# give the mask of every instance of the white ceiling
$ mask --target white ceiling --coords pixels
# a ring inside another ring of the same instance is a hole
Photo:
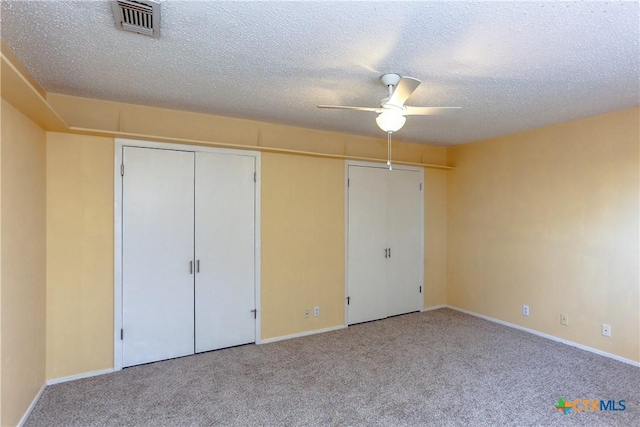
[[[51,92],[200,112],[365,135],[383,137],[372,113],[317,109],[316,104],[340,104],[376,107],[386,93],[378,78],[389,71],[424,81],[406,104],[417,106],[460,106],[464,109],[442,116],[410,117],[395,138],[407,141],[445,145],[460,144],[640,105],[640,11],[639,2],[307,2],[274,2],[161,1],[161,35],[159,39],[116,30],[108,1],[2,1],[1,37],[40,84]]]

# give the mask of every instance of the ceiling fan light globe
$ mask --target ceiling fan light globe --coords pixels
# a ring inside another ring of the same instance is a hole
[[[388,132],[395,132],[399,130],[405,125],[406,119],[401,113],[391,110],[380,113],[376,119],[376,121],[381,130]]]

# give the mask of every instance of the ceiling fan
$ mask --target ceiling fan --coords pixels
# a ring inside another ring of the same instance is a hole
[[[404,105],[407,100],[422,82],[420,80],[410,77],[402,77],[397,74],[391,73],[382,75],[380,79],[383,85],[388,88],[388,96],[382,99],[379,107],[364,107],[348,106],[326,105],[318,105],[319,108],[339,109],[357,111],[374,112],[378,114],[376,121],[379,127],[388,134],[388,159],[387,164],[391,171],[391,133],[398,131],[403,127],[406,121],[406,116],[411,115],[431,115],[436,114],[442,110],[451,109],[459,109],[462,107],[416,107]]]
[[[379,127],[386,132],[395,132],[402,128],[406,121],[406,116],[411,115],[432,115],[446,109],[459,109],[462,107],[421,107],[405,106],[404,104],[421,83],[420,80],[410,77],[401,77],[400,75],[391,73],[382,75],[380,79],[383,85],[388,88],[388,96],[381,100],[380,107],[362,107],[330,105],[318,105],[319,108],[339,109],[357,111],[374,112],[379,114],[376,120]]]

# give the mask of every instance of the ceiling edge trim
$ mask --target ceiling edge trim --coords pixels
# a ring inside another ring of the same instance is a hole
[[[206,140],[202,140],[127,132],[71,126],[65,121],[46,99],[46,93],[32,78],[16,58],[11,54],[5,55],[5,45],[2,43],[1,62],[1,97],[47,131],[114,137],[129,138],[196,145],[202,145],[264,152],[345,160],[354,160],[374,162],[385,162],[387,159],[360,157],[354,156],[279,148],[275,147],[224,143]],[[405,165],[444,170],[454,170],[452,166],[424,163],[408,162],[398,160],[393,163]]]
[[[33,87],[42,97],[46,97],[46,92],[39,84],[29,73],[22,63],[18,59],[11,48],[2,40],[0,40],[0,51],[7,59],[17,70],[22,77],[28,81]]]
[[[386,162],[386,159],[351,156],[307,151],[295,150],[264,146],[248,145],[244,145],[192,139],[133,133],[127,132],[100,130],[71,126],[70,129],[71,133],[86,134],[97,136],[114,137],[144,140],[149,141],[172,143],[185,144],[201,146],[209,146],[221,148],[228,148],[281,154],[296,155],[343,160],[353,160],[382,163]],[[454,170],[455,167],[445,165],[422,163],[409,162],[397,160],[393,164],[422,167],[431,169],[450,170]]]
[[[1,69],[0,73],[1,77],[0,84],[2,98],[46,130],[65,131],[69,129],[68,125],[62,117],[57,113],[40,92],[31,82],[31,80],[22,73],[19,66],[16,66],[4,52],[0,53]]]

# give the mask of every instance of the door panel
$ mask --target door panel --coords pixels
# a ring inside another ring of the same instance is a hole
[[[350,299],[348,310],[348,325],[387,317],[386,302],[387,262],[385,257],[387,217],[387,178],[390,171],[377,168],[354,166],[349,166],[348,211],[348,292]]]
[[[194,275],[190,274],[189,263],[193,260],[194,198],[193,193],[194,171],[194,153],[167,150],[131,147],[123,147],[124,166],[122,214],[123,326],[124,331],[123,350],[123,363],[125,367],[194,353]]]
[[[196,233],[195,246],[199,269],[196,274],[195,297],[195,318],[196,352],[200,352],[237,345],[255,342],[255,319],[252,311],[255,307],[255,223],[255,185],[254,180],[255,160],[252,156],[226,155],[198,152],[196,156]]]
[[[389,174],[388,239],[391,255],[389,259],[389,280],[387,288],[387,315],[391,316],[421,310],[422,304],[420,291],[421,281],[421,274],[423,261],[421,255],[421,205],[422,201],[420,185],[422,176],[419,172],[396,169]]]

